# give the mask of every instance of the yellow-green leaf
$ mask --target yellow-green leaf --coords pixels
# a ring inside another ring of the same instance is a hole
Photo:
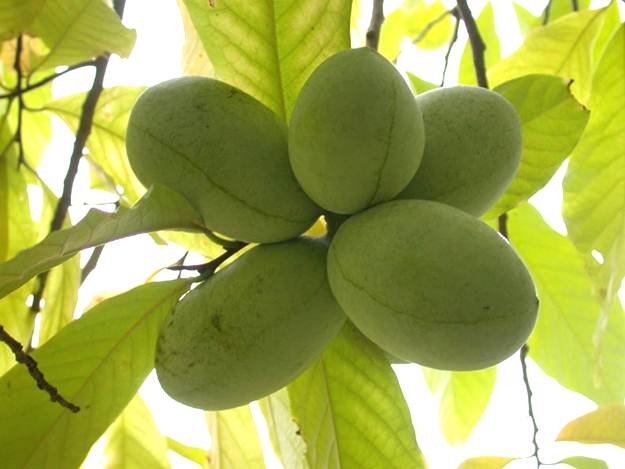
[[[210,456],[211,466],[220,469],[258,469],[264,467],[263,456],[258,434],[251,413],[248,405],[217,412],[207,412],[206,417],[211,438]]]
[[[560,463],[566,464],[576,469],[609,469],[609,468],[606,462],[601,460],[587,457],[579,456],[573,456],[560,461]]]
[[[172,438],[168,437],[166,438],[168,449],[189,460],[196,463],[201,467],[205,469],[209,469],[208,451],[201,448],[193,447],[182,443]]]
[[[601,315],[599,299],[594,295],[592,282],[586,271],[583,263],[569,239],[550,228],[534,208],[526,204],[509,212],[508,229],[511,242],[527,265],[537,288],[540,305],[536,326],[529,340],[530,357],[550,376],[566,387],[583,394],[599,403],[624,400],[625,396],[625,317],[619,302],[615,302],[608,316],[608,323],[599,348],[595,345],[594,334]]]
[[[105,461],[103,465],[103,469],[170,469],[170,465],[167,453],[168,448],[166,439],[158,430],[149,409],[139,395],[135,395],[128,405],[109,428],[107,432],[107,440],[104,452]]]
[[[0,42],[11,38],[26,30],[42,8],[46,0],[0,0]]]
[[[63,396],[80,407],[79,413],[73,413],[51,401],[48,395],[38,388],[24,366],[16,365],[0,379],[0,428],[11,430],[0,432],[0,445],[3,455],[2,464],[9,468],[76,467],[88,453],[90,447],[128,404],[153,366],[157,335],[163,319],[189,285],[185,279],[144,285],[100,303],[61,331],[32,354],[45,376]]]
[[[351,0],[329,0],[322,2],[315,0],[221,0],[214,2],[214,6],[205,0],[184,0],[190,15],[211,61],[214,65],[217,78],[232,84],[258,99],[283,119],[287,120],[300,89],[313,70],[329,55],[349,47]]]
[[[136,37],[135,31],[124,27],[116,13],[102,0],[46,0],[45,4],[31,26],[31,31],[36,35],[42,38],[49,50],[48,54],[35,66],[40,69],[53,67],[59,65],[68,65],[86,60],[106,52],[115,53],[123,57],[127,57],[133,48]]]
[[[306,458],[306,444],[300,435],[300,431],[292,416],[289,396],[286,387],[258,401],[260,407],[265,417],[268,427],[270,439],[275,452],[285,468],[292,469],[308,469],[308,464]]]
[[[621,404],[612,404],[603,406],[592,412],[584,415],[568,423],[560,432],[556,441],[573,441],[588,444],[600,444],[604,443],[611,444],[625,448],[625,406]]]
[[[287,387],[294,419],[307,446],[307,460],[311,469],[381,468],[420,469],[425,467],[421,453],[417,445],[409,413],[396,377],[384,353],[359,333],[351,323],[347,323],[334,341],[329,345],[320,358]]]
[[[481,456],[468,459],[459,465],[457,469],[502,469],[506,467],[509,463],[515,459],[510,457],[488,456]]]
[[[439,395],[439,415],[441,428],[445,437],[451,444],[458,445],[466,441],[485,410],[493,390],[496,378],[496,368],[492,367],[482,370],[470,372],[453,372],[424,368],[423,372],[431,391]]]
[[[128,204],[133,205],[143,194],[145,190],[134,174],[128,161],[125,146],[125,138],[127,125],[130,112],[137,98],[144,88],[140,87],[121,87],[105,88],[98,101],[95,111],[92,130],[86,145],[89,150],[88,158],[95,163],[111,178],[114,183],[123,189],[123,200]],[[85,93],[80,93],[45,104],[45,109],[59,116],[70,128],[74,133],[77,129],[82,112],[82,108],[85,98]]]
[[[190,204],[180,195],[164,186],[155,185],[133,208],[112,214],[93,209],[77,224],[69,228],[53,232],[38,244],[21,252],[10,260],[0,264],[0,298],[19,287],[36,275],[64,262],[81,250],[135,234],[144,233],[166,229],[181,229],[194,230],[202,227],[201,218]]]
[[[183,26],[185,37],[182,54],[182,70],[185,75],[189,75],[213,77],[215,73],[214,69],[202,44],[201,40],[188,12],[183,0],[176,0],[182,17]]]
[[[522,35],[525,36],[533,29],[541,24],[542,20],[542,15],[535,16],[530,12],[522,6],[516,3],[513,3],[513,6],[519,27]]]
[[[493,7],[491,2],[488,2],[477,19],[477,26],[483,41],[486,45],[485,55],[484,57],[487,70],[497,63],[501,57],[499,41],[495,27],[495,20]],[[467,42],[463,51],[460,64],[458,81],[463,84],[476,85],[476,80],[473,62],[473,57],[470,44]]]
[[[590,120],[581,140],[571,157],[564,183],[564,200],[563,211],[570,237],[583,254],[589,255],[596,250],[604,257],[603,268],[607,270],[608,284],[612,284],[610,296],[615,295],[625,272],[625,85],[625,24],[615,34],[600,62],[593,81]]]
[[[548,182],[567,156],[572,152],[580,138],[588,120],[589,114],[570,94],[567,81],[558,77],[545,75],[527,75],[498,86],[496,90],[509,100],[516,109],[521,121],[523,137],[523,149],[520,166],[514,179],[505,192],[483,218],[493,218],[526,200]]]
[[[414,93],[418,94],[437,88],[437,85],[422,79],[414,74],[409,72],[407,72],[408,79]]]
[[[586,10],[569,14],[545,26],[541,26],[534,29],[527,35],[523,44],[517,51],[488,70],[488,74],[491,86],[495,86],[523,75],[532,74],[551,74],[573,80],[572,90],[577,99],[584,104],[588,102],[592,72],[592,48],[596,37],[605,17],[606,8],[597,10]]]

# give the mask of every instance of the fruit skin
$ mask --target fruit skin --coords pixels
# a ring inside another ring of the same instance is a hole
[[[285,125],[267,108],[250,96],[227,84],[204,77],[183,77],[166,81],[148,89],[140,96],[130,115],[126,139],[126,145],[130,163],[139,180],[146,186],[158,182],[168,186],[185,196],[200,212],[208,228],[233,238],[253,242],[275,242],[296,237],[313,224],[321,211],[302,191],[294,177],[289,164]]]
[[[220,410],[245,404],[277,390],[289,383],[312,362],[339,331],[345,320],[345,315],[330,292],[326,276],[327,243],[318,239],[301,238],[287,242],[254,247],[185,296],[166,318],[157,343],[156,371],[163,389],[173,398],[187,405],[208,410]]]
[[[402,200],[382,204],[354,216],[342,224],[332,241],[328,255],[328,277],[332,291],[348,317],[369,339],[394,356],[430,367],[449,370],[472,370],[492,366],[514,353],[527,339],[536,321],[537,303],[535,289],[527,269],[508,243],[495,231],[479,220],[453,207],[430,201]]]
[[[412,93],[392,64],[376,52],[368,48],[348,50],[335,54],[320,65],[306,82],[296,101],[289,128],[289,156],[295,176],[305,191],[317,204],[326,209],[341,214],[355,213],[367,207],[393,198],[408,184],[420,163],[425,139],[422,116]]]
[[[457,86],[448,88],[439,88],[416,96],[423,115],[427,139],[422,162],[414,177],[397,198],[404,199],[422,199],[439,201],[459,208],[476,216],[482,215],[503,193],[512,180],[519,166],[522,148],[522,140],[520,120],[513,106],[502,96],[491,90],[470,86]]]

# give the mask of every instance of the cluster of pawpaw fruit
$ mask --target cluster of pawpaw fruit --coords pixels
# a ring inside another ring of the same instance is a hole
[[[199,211],[207,228],[229,237],[254,244],[251,248],[188,293],[168,315],[157,342],[156,371],[164,390],[178,401],[194,407],[216,410],[239,406],[282,388],[314,361],[349,318],[362,333],[393,357],[439,369],[468,370],[490,367],[509,356],[525,342],[536,320],[537,302],[533,283],[522,261],[499,234],[477,218],[502,195],[518,167],[521,150],[520,124],[514,108],[496,92],[474,87],[440,88],[415,97],[393,65],[373,50],[364,48],[342,51],[323,62],[308,79],[296,101],[288,126],[257,100],[230,85],[205,77],[184,77],[164,82],[145,91],[134,106],[127,131],[127,151],[133,169],[144,185],[165,184],[185,196]],[[323,214],[329,230],[322,238],[301,235]]]

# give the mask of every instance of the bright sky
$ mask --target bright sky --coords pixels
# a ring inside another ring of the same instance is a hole
[[[527,402],[518,354],[499,365],[496,388],[486,412],[465,446],[453,448],[446,442],[438,425],[437,402],[426,387],[418,365],[399,365],[396,369],[410,408],[419,442],[431,469],[451,469],[467,457],[483,455],[526,456],[532,453],[531,439],[532,429],[527,413]],[[126,60],[112,57],[104,85],[150,85],[181,75],[180,59],[184,35],[175,0],[153,0],[149,2],[128,1],[123,23],[137,30],[138,39],[131,57]],[[180,258],[185,251],[181,248],[156,246],[147,235],[108,244],[98,266],[81,289],[78,311],[82,311],[95,295],[120,293],[144,282],[152,273]],[[608,447],[582,447],[574,453],[568,452],[575,444],[552,443],[562,426],[574,418],[594,409],[594,403],[581,395],[565,390],[530,361],[528,365],[530,381],[534,391],[534,409],[540,429],[539,442],[542,448],[541,458],[545,462],[554,462],[568,455],[595,455],[605,458],[610,455],[610,467],[623,467],[625,452]],[[165,395],[152,373],[139,392],[149,406],[162,433],[190,445],[207,448],[209,439],[202,412],[179,404]],[[73,136],[58,119],[54,119],[53,138],[41,168],[42,175],[56,193],[60,193],[65,167],[58,162],[65,161],[71,151]],[[418,53],[414,51],[400,58],[400,69],[416,71],[422,78],[439,82],[442,59],[441,51]],[[552,226],[561,231],[565,229],[560,214],[562,170],[551,184],[533,199]],[[82,164],[74,193],[74,204],[70,213],[75,221],[91,207],[82,205],[111,201],[110,196],[90,190],[87,166]],[[513,15],[510,0],[495,1],[496,14],[506,32],[501,50],[505,55],[518,46],[520,39],[515,23],[508,21]],[[59,96],[90,88],[92,77],[90,70],[83,69],[66,75],[55,82],[54,95]],[[462,31],[451,58],[448,84],[452,84],[465,38]],[[170,452],[174,468],[194,468],[198,467]],[[533,12],[541,11],[546,1],[523,1]],[[514,462],[509,467],[513,469],[536,467],[532,460]],[[363,29],[368,22],[371,0],[363,0]],[[101,467],[96,450],[85,467]],[[481,10],[484,0],[469,3],[476,14]],[[387,0],[387,13],[400,2]],[[279,466],[270,456],[268,461],[274,468]],[[84,262],[88,256],[88,251],[82,258]],[[455,2],[445,1],[451,7]]]

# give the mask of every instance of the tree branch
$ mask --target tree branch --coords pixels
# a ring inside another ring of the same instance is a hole
[[[571,3],[572,11],[579,11],[579,9],[578,0],[571,0]]]
[[[383,9],[384,0],[373,0],[373,4],[371,20],[366,34],[366,46],[372,49],[377,50],[378,48],[381,28],[385,18],[384,16]]]
[[[59,77],[71,71],[89,66],[94,66],[96,61],[92,60],[72,65],[68,67],[60,72],[54,73],[32,84],[25,86],[20,89],[15,89],[8,93],[0,95],[0,99],[10,99],[24,94],[28,92],[41,87]]]
[[[529,351],[529,346],[525,343],[520,350],[520,357],[524,382],[527,394],[528,404],[528,413],[533,425],[533,436],[532,440],[534,448],[533,456],[536,460],[538,468],[543,464],[542,463],[539,458],[539,447],[537,441],[537,437],[538,429],[533,410],[532,399],[532,393],[527,373],[526,358]]]
[[[103,245],[96,246],[93,251],[87,262],[81,272],[81,277],[80,282],[81,286],[90,274],[96,267],[105,246],[105,244],[101,244]]]
[[[80,408],[66,399],[59,393],[58,389],[47,381],[42,373],[39,369],[37,363],[33,357],[24,351],[21,343],[14,338],[0,325],[0,341],[4,343],[10,348],[14,355],[17,362],[22,364],[27,367],[29,373],[33,378],[37,384],[38,388],[49,394],[50,398],[53,402],[57,402],[64,407],[75,413],[79,412]]]
[[[484,55],[484,51],[486,50],[486,46],[483,41],[479,32],[477,25],[467,4],[467,0],[457,0],[457,8],[464,23],[469,37],[469,42],[471,46],[475,73],[478,86],[485,88],[489,87],[488,85]]]
[[[549,0],[549,1],[545,7],[543,14],[542,24],[543,26],[548,24],[550,15],[550,11],[552,4],[552,0]]]
[[[16,86],[18,107],[17,112],[17,126],[13,138],[13,142],[18,144],[18,160],[17,164],[18,170],[24,161],[24,152],[22,134],[22,128],[24,104],[21,88],[22,90],[23,73],[21,63],[21,59],[23,48],[23,35],[21,34],[17,36],[16,43],[16,52],[15,56],[14,67],[16,74]]]
[[[187,271],[191,270],[198,271],[204,279],[214,274],[217,268],[224,262],[242,249],[248,245],[248,243],[238,242],[238,245],[234,248],[227,250],[216,258],[204,264],[190,265],[175,265],[168,267],[168,270],[177,271]]]
[[[419,34],[414,38],[412,42],[416,45],[424,39],[434,26],[435,26],[449,15],[453,15],[455,16],[457,8],[456,7],[445,11],[435,18],[426,24]]]
[[[459,23],[460,23],[459,14],[457,8],[454,8],[452,11],[455,21],[454,26],[453,33],[446,52],[444,59],[444,64],[440,87],[444,86],[444,84],[448,67],[450,55],[454,45],[458,39]]]

